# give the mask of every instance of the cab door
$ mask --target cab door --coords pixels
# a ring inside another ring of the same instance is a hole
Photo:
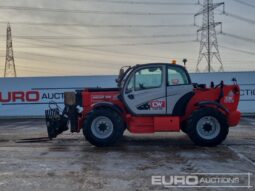
[[[139,67],[132,72],[127,80],[124,86],[124,90],[122,94],[126,106],[130,112],[136,115],[153,115],[157,114],[162,115],[166,114],[166,106],[167,108],[166,101],[166,70],[165,65],[156,64],[154,65],[147,65]]]
[[[190,98],[194,95],[193,92],[193,86],[191,82],[190,78],[185,68],[181,67],[177,65],[171,65],[167,66],[167,114],[170,115],[176,115],[173,110],[178,110],[185,109],[186,105]]]

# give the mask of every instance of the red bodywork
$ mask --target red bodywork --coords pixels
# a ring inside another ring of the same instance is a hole
[[[118,98],[120,92],[118,91],[95,92],[87,90],[82,91],[83,109],[82,115],[79,119],[79,123],[78,132],[82,127],[85,119],[88,112],[90,112],[94,107],[96,103],[110,102],[116,105],[124,111],[122,115],[124,121],[127,125],[127,129],[132,133],[143,133],[166,132],[176,132],[180,131],[181,127],[181,123],[186,120],[191,116],[192,112],[198,109],[198,103],[205,101],[218,100],[220,93],[220,88],[208,88],[202,89],[198,88],[194,89],[195,95],[191,99],[186,107],[186,111],[184,116],[135,116],[128,112],[128,111],[124,104]],[[237,109],[240,97],[240,90],[238,85],[225,85],[223,89],[224,93],[224,97],[221,98],[220,103],[223,106],[228,110],[226,111],[220,109],[220,111],[224,113],[228,120],[229,126],[235,126],[239,123],[240,119],[240,113]],[[210,105],[210,104],[206,107],[217,107],[214,105]]]

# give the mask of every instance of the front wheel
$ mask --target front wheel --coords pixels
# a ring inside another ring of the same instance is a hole
[[[114,144],[122,137],[124,130],[124,124],[121,116],[117,113],[109,109],[96,109],[89,113],[85,121],[83,129],[83,133],[86,139],[92,144],[99,147],[108,146],[110,146]]]
[[[219,145],[220,144],[225,140],[228,134],[229,130],[229,128],[226,117],[223,113],[213,108],[204,108],[198,110],[194,112],[190,118],[187,123],[187,132],[190,138],[196,145],[203,146],[210,146],[210,147]]]

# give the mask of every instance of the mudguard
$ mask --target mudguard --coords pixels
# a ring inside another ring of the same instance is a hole
[[[229,114],[229,110],[221,104],[219,102],[213,101],[202,101],[198,103],[197,102],[196,106],[202,107],[210,105],[216,106],[218,108],[222,110],[227,114]]]
[[[92,109],[105,108],[109,108],[118,113],[118,114],[122,114],[123,112],[123,111],[119,106],[114,104],[110,102],[99,102],[101,103],[97,103],[92,105]]]

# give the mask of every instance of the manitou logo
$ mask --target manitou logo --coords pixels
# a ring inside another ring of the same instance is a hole
[[[225,96],[224,103],[234,103],[235,99],[234,101],[234,97],[235,95],[233,91],[230,91],[226,97]]]
[[[155,109],[164,108],[165,108],[165,101],[155,100],[153,101],[151,101],[150,104],[151,108]]]
[[[25,91],[27,92],[21,91],[12,91],[14,92],[9,92],[6,94],[5,94],[2,92],[0,92],[0,102],[4,103],[15,102],[35,102],[40,100],[40,93],[37,91]]]

